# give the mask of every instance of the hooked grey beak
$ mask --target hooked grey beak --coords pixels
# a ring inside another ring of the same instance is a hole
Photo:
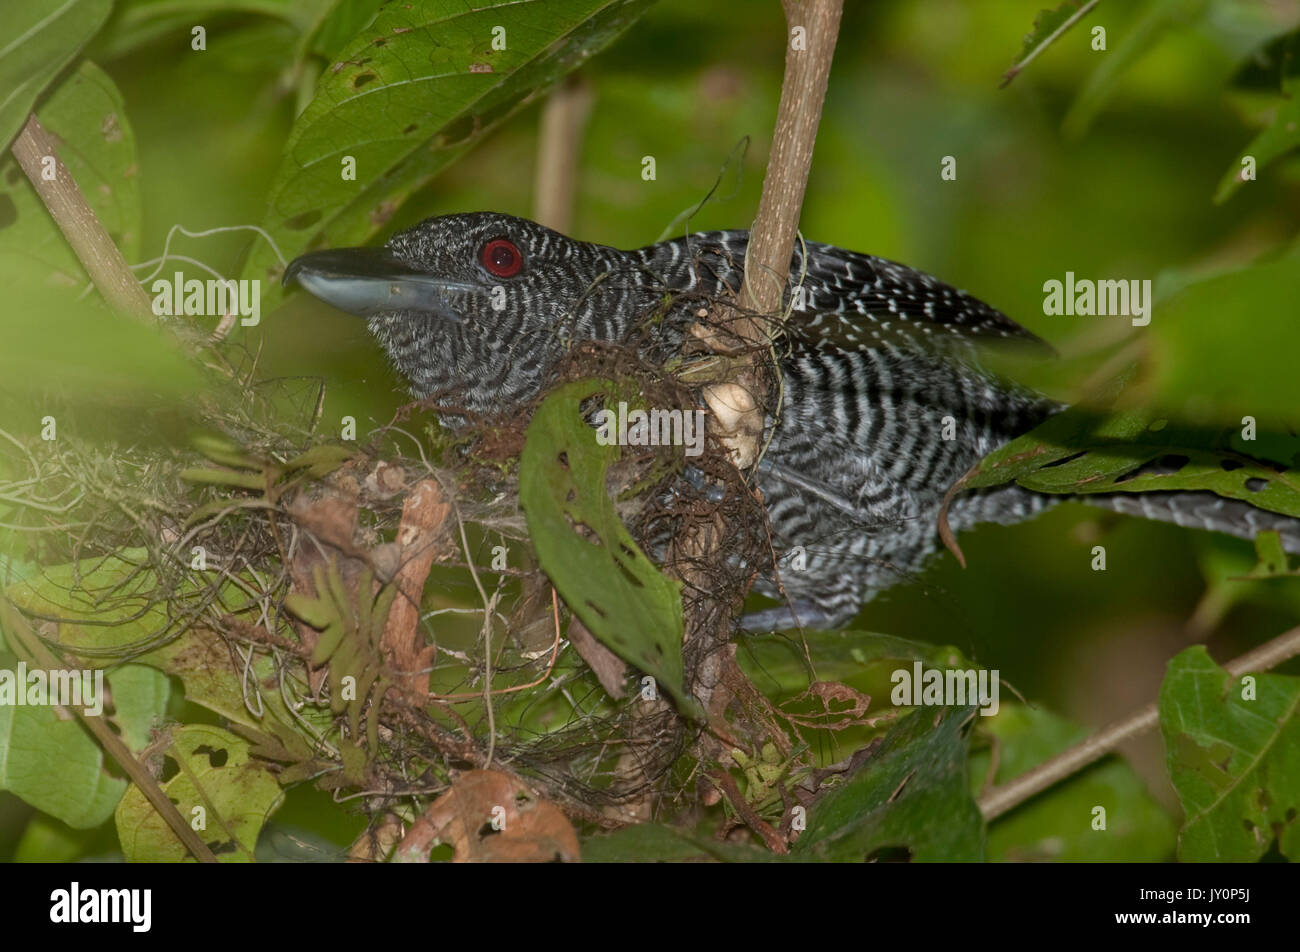
[[[420,271],[406,264],[386,248],[342,248],[307,253],[293,260],[284,273],[283,284],[297,283],[314,296],[343,311],[365,317],[384,311],[413,310],[428,312],[459,323],[465,320],[448,298],[448,292],[482,292],[482,288],[471,283],[446,279]]]

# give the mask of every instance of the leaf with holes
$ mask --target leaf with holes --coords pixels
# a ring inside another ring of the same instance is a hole
[[[1300,678],[1264,673],[1235,678],[1217,665],[1201,645],[1180,652],[1170,663],[1159,695],[1159,715],[1171,779],[1187,815],[1179,837],[1178,856],[1185,861],[1255,862],[1275,845],[1291,861],[1300,860]]]
[[[281,803],[280,786],[267,766],[250,759],[248,742],[229,732],[209,725],[186,725],[175,730],[162,758],[161,787],[221,861],[251,862],[261,828]],[[125,858],[133,862],[180,862],[188,859],[188,851],[138,788],[132,784],[116,809],[116,826]]]
[[[974,707],[920,709],[895,725],[869,759],[837,786],[829,789],[809,809],[808,827],[791,853],[804,859],[860,862],[872,857],[883,858],[895,850],[904,851],[914,861],[978,861],[983,859],[985,833],[982,818],[968,787],[967,758],[970,721],[977,715]]]
[[[1300,517],[1300,473],[1296,469],[1251,458],[1227,448],[1214,448],[1220,434],[1196,428],[1174,425],[1150,410],[1103,413],[1080,407],[1059,414],[984,458],[961,485],[962,489],[982,488],[1013,482],[1033,491],[1062,494],[1082,494],[1179,490],[1208,491],[1277,513]]]
[[[6,152],[26,122],[34,104],[44,89],[67,65],[84,45],[96,34],[107,18],[112,8],[112,0],[8,0],[5,6],[5,31],[10,38],[0,50],[0,89],[5,97],[0,101],[0,151]]]
[[[680,583],[664,576],[641,551],[619,519],[606,490],[606,469],[619,449],[598,444],[593,430],[584,420],[580,408],[584,400],[616,389],[612,382],[588,380],[562,386],[547,397],[529,425],[520,463],[520,498],[540,564],[566,602],[594,636],[621,657],[656,678],[662,688],[672,695],[682,710],[694,714],[698,705],[684,691],[682,651],[683,625]]]
[[[386,6],[339,55],[320,80],[314,98],[296,121],[272,186],[264,226],[289,258],[311,248],[360,244],[379,230],[404,200],[519,108],[539,98],[550,86],[608,44],[649,6],[650,0],[490,0],[469,7],[459,0],[413,0]],[[271,306],[277,296],[280,266],[270,249],[259,243],[246,265],[244,277],[264,280],[263,308]],[[343,177],[354,163],[355,177]]]

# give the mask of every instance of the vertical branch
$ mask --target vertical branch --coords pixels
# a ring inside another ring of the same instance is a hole
[[[758,363],[771,351],[770,322],[778,317],[788,279],[798,224],[842,12],[842,0],[783,0],[787,24],[785,70],[772,145],[758,212],[750,234],[737,313],[721,307],[727,328],[747,346],[729,380],[703,388],[703,398],[713,413],[713,423],[737,466],[745,469],[757,461],[768,401],[766,377]],[[736,664],[730,610],[721,610],[695,620],[687,628],[686,640],[703,640],[715,649],[706,651],[693,678],[693,690],[707,712],[715,735],[702,737],[702,754],[726,764],[725,745],[721,743],[725,710],[745,681]],[[684,575],[684,580],[707,592],[708,582],[694,566],[725,564],[728,553],[722,550],[723,527],[714,523],[694,526],[681,542],[693,565]],[[773,839],[771,830],[747,821],[778,852],[784,845]],[[741,806],[724,786],[723,790],[740,812]]]
[[[842,12],[842,0],[782,0],[787,23],[785,70],[772,145],[757,216],[752,226],[744,266],[744,280],[738,299],[739,316],[731,315],[725,325],[753,351],[768,350],[771,322],[777,319],[788,280],[796,235]],[[751,352],[747,362],[728,382],[704,388],[703,395],[736,465],[744,469],[757,461],[764,428],[767,389]]]
[[[842,0],[783,0],[788,30],[784,78],[770,156],[757,215],[751,231],[745,263],[745,277],[740,296],[740,307],[764,315],[775,314],[780,308],[787,279],[842,11]],[[736,327],[736,331],[755,343],[765,342],[766,332],[752,323]],[[796,43],[795,30],[803,30]]]
[[[154,320],[149,297],[134,275],[121,253],[92,210],[70,172],[57,155],[55,141],[33,114],[12,146],[12,152],[61,231],[99,291],[115,309],[141,319]],[[44,169],[52,159],[55,176],[51,179],[45,178]]]
[[[550,94],[543,106],[540,126],[534,200],[534,220],[559,232],[567,233],[571,225],[574,203],[577,162],[593,96],[589,86],[576,75],[571,75]]]

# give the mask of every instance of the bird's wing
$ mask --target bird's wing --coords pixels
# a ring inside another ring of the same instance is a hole
[[[917,344],[928,349],[946,350],[950,344],[967,345],[1002,340],[1029,344],[1049,355],[1053,349],[1030,331],[970,294],[952,287],[930,275],[886,259],[816,243],[797,247],[792,275],[796,308],[789,320],[790,334],[802,345],[816,349],[830,347],[842,350],[872,349],[886,342]],[[802,300],[798,283],[802,274]]]

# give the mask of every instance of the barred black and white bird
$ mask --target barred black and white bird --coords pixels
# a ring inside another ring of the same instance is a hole
[[[1063,408],[1040,395],[1001,382],[980,366],[981,345],[1003,339],[1052,352],[1043,342],[995,309],[933,277],[888,260],[811,242],[797,247],[791,264],[782,366],[784,396],[758,476],[776,545],[786,567],[779,576],[790,604],[746,617],[745,626],[755,630],[791,626],[834,627],[846,624],[874,594],[915,574],[938,548],[937,517],[946,490],[979,459]],[[383,249],[342,249],[309,253],[292,262],[284,277],[344,311],[361,315],[414,395],[444,406],[483,412],[510,412],[542,392],[572,341],[623,341],[669,292],[718,296],[740,289],[748,237],[744,230],[706,232],[627,251],[572,239],[530,221],[492,212],[437,216],[394,236]],[[1080,497],[1118,511],[1244,537],[1269,528],[1280,531],[1287,549],[1300,552],[1300,522],[1207,492],[1149,492]],[[1063,499],[1011,486],[956,496],[948,515],[955,533],[984,522],[1009,524],[1031,517]],[[689,311],[684,306],[663,331],[679,344]],[[758,584],[767,595],[777,593],[773,579]]]

